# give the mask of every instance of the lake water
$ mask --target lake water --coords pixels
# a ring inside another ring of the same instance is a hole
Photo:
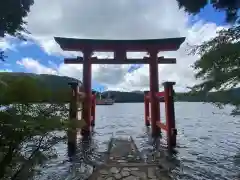
[[[175,179],[187,180],[196,179],[207,180],[211,179],[216,180],[229,180],[240,179],[240,118],[229,116],[232,109],[229,105],[221,110],[211,104],[195,103],[188,103],[180,102],[175,104],[176,121],[178,130],[177,143],[177,152],[176,159],[179,163],[173,172]],[[46,180],[49,179],[78,179],[91,173],[92,167],[88,166],[86,161],[93,163],[101,163],[104,153],[107,149],[107,145],[109,140],[112,136],[116,137],[131,136],[133,137],[139,149],[143,154],[147,154],[153,151],[152,142],[148,135],[148,131],[144,125],[144,105],[141,103],[136,103],[132,104],[116,104],[112,106],[97,106],[96,111],[96,124],[94,136],[90,148],[79,140],[79,147],[76,156],[70,161],[67,155],[66,143],[59,143],[56,148],[58,152],[58,158],[53,160],[46,165],[42,170],[41,176],[36,177],[36,179]],[[164,107],[161,105],[161,113],[162,121],[164,121]],[[161,148],[164,149],[166,143],[163,136],[161,143]],[[86,157],[84,163],[81,163],[84,157]],[[86,150],[82,151],[84,145]]]

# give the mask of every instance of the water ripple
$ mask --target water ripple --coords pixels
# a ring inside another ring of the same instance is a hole
[[[240,122],[239,118],[229,116],[231,110],[231,106],[221,110],[209,104],[195,103],[176,103],[176,121],[178,132],[176,155],[172,156],[169,155],[170,161],[176,165],[172,170],[172,175],[175,179],[182,180],[192,180],[196,179],[207,180],[231,180],[239,178],[240,166]],[[52,179],[56,180],[69,179],[83,179],[90,174],[95,164],[101,164],[104,160],[105,154],[109,140],[112,136],[117,137],[126,137],[131,135],[134,139],[143,156],[146,157],[150,154],[154,155],[154,153],[164,151],[166,147],[165,133],[162,133],[163,139],[158,143],[149,137],[150,129],[144,127],[144,105],[140,103],[138,104],[116,104],[112,106],[97,106],[96,113],[96,127],[94,133],[93,139],[90,144],[85,144],[80,139],[76,156],[71,160],[67,157],[66,148],[66,144],[61,143],[56,147],[59,155],[57,159],[51,161],[42,169],[42,173],[34,178],[42,180]],[[161,118],[163,122],[165,117],[163,112],[165,112],[161,104]]]

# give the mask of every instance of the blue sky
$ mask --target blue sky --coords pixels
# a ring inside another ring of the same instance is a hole
[[[217,24],[218,25],[225,25],[225,13],[223,12],[218,12],[210,5],[207,6],[203,9],[202,9],[198,15],[193,17],[193,19],[196,18],[195,21],[198,20],[196,19],[201,19],[206,21],[207,22],[213,22]],[[192,24],[194,21],[194,20],[191,22]]]
[[[22,66],[19,66],[16,62],[24,58],[28,58],[30,57],[33,59],[38,60],[39,63],[47,67],[53,67],[54,65],[59,66],[62,62],[64,57],[62,56],[50,55],[45,52],[39,45],[32,43],[31,43],[27,45],[23,45],[22,42],[15,40],[10,40],[11,44],[14,45],[14,49],[6,50],[5,52],[8,57],[6,63],[0,63],[0,70],[2,71],[6,70],[10,70],[14,72],[31,72],[33,71],[27,69]],[[220,12],[216,12],[211,6],[207,6],[196,16],[192,17],[189,22],[189,27],[197,21],[202,20],[206,22],[213,22],[217,24],[218,25],[223,25],[225,17],[224,13]],[[128,69],[128,73],[132,73],[137,69],[141,67],[141,65],[133,65]],[[104,88],[105,87],[96,82],[93,82],[93,88],[99,90],[103,90]]]

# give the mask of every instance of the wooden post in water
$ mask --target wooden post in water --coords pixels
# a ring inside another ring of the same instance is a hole
[[[164,85],[165,97],[164,95],[165,103],[166,120],[167,132],[167,139],[168,147],[171,149],[175,147],[176,147],[176,139],[177,131],[175,125],[175,119],[174,102],[174,96],[173,85],[175,85],[175,82],[164,82],[163,85]]]
[[[150,120],[149,122],[150,117],[149,104],[149,96],[148,98],[149,94],[148,96],[149,91],[144,91],[144,101],[145,115],[145,124],[146,126],[150,126]]]
[[[72,82],[68,84],[71,86],[72,94],[69,106],[69,111],[70,129],[69,127],[67,132],[68,140],[68,155],[71,156],[75,153],[76,149],[76,141],[77,136],[76,127],[76,123],[78,116],[77,117],[78,111],[78,83],[76,82]]]

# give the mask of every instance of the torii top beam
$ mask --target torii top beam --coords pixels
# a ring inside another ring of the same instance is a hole
[[[71,38],[55,37],[55,40],[60,46],[63,50],[72,51],[82,51],[87,50],[108,52],[112,51],[115,52],[119,50],[126,51],[137,51],[137,52],[154,50],[161,51],[175,51],[179,49],[180,45],[184,42],[185,38],[186,37],[175,38],[157,39],[153,39],[131,40],[116,40],[94,39],[79,39]]]

